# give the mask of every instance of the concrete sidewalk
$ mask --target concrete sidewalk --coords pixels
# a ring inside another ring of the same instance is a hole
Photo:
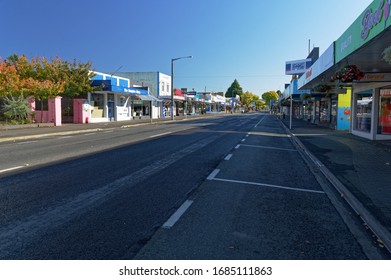
[[[327,178],[337,189],[346,200],[363,219],[381,240],[378,242],[391,250],[391,141],[372,141],[355,136],[347,132],[338,131],[309,123],[305,121],[294,119],[292,123],[292,127],[291,131],[293,139],[307,154]],[[284,123],[288,130],[289,124],[289,120],[285,119]]]

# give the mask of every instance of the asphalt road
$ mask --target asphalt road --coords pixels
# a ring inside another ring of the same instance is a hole
[[[0,259],[240,259],[367,259],[362,243],[358,242],[356,233],[349,228],[285,133],[280,123],[272,116],[253,114],[174,123],[115,129],[63,137],[58,136],[12,143],[1,143],[0,149]],[[184,203],[188,206],[177,222],[167,226],[169,219]]]

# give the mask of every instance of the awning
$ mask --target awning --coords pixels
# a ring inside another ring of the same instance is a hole
[[[159,99],[154,96],[150,95],[135,95],[133,96],[132,94],[132,99],[135,100],[150,101],[159,102],[163,102],[163,100]]]

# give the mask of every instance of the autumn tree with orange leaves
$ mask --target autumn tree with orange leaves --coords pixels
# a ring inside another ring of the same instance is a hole
[[[94,76],[91,63],[81,63],[76,61],[70,62],[62,60],[59,57],[49,60],[43,57],[29,59],[25,56],[10,55],[6,60],[0,62],[0,95],[7,103],[20,102],[21,98],[34,97],[36,101],[41,101],[58,96],[76,96],[84,93],[91,92],[95,90],[90,83],[90,79]],[[20,118],[19,114],[16,118]]]

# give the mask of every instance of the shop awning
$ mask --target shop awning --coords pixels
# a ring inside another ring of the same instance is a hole
[[[154,96],[150,95],[136,95],[132,96],[132,100],[133,99],[139,100],[146,101],[163,102],[163,100],[159,99]]]

